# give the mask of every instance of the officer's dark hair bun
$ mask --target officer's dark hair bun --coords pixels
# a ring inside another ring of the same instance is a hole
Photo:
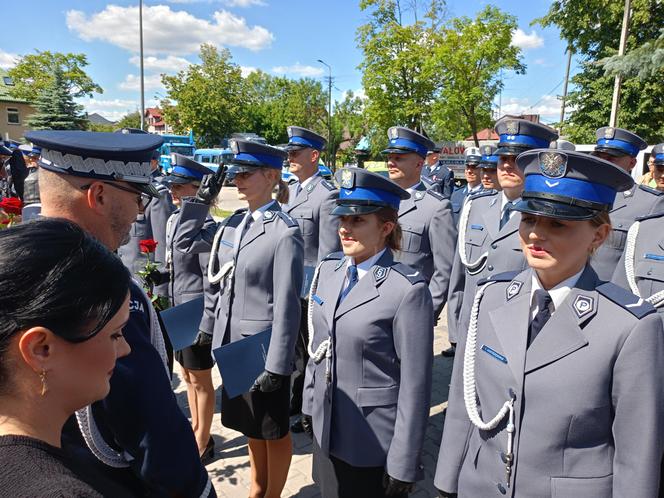
[[[5,358],[8,345],[14,334],[35,326],[44,326],[67,341],[79,342],[99,332],[118,311],[126,299],[130,281],[130,274],[119,258],[75,224],[65,220],[50,218],[43,218],[0,231],[0,387],[5,387],[7,374]]]

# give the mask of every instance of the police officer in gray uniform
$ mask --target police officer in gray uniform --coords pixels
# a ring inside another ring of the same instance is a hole
[[[612,234],[607,241],[593,258],[593,266],[602,280],[610,280],[625,248],[627,232],[638,217],[664,211],[664,193],[644,185],[636,185],[618,195],[610,214],[613,230]],[[612,163],[630,173],[636,164],[636,157],[640,151],[647,147],[647,143],[634,133],[620,128],[604,127],[597,130],[597,143],[593,154]]]
[[[388,131],[388,147],[381,152],[387,154],[389,178],[410,194],[410,198],[401,202],[399,206],[399,223],[403,234],[401,249],[395,259],[420,271],[429,284],[429,288],[433,299],[434,315],[436,319],[446,303],[451,269],[454,256],[456,240],[456,229],[449,200],[431,189],[427,189],[421,180],[421,174],[426,152],[434,145],[429,139],[414,131],[403,127],[391,127]]]
[[[426,187],[440,194],[445,198],[449,199],[454,191],[454,172],[449,168],[439,159],[439,155],[442,149],[440,145],[432,142],[433,146],[427,151],[427,156],[433,154],[436,158],[435,163],[429,166],[425,165],[422,170],[422,181]]]
[[[212,348],[238,341],[245,337],[271,329],[271,336],[265,363],[265,371],[257,378],[251,391],[231,399],[222,386],[222,425],[244,433],[249,439],[249,449],[252,466],[252,481],[250,495],[261,496],[267,488],[278,494],[285,483],[292,451],[289,429],[290,378],[301,313],[300,302],[303,279],[303,242],[298,223],[281,210],[279,203],[272,199],[272,191],[281,179],[281,167],[287,153],[279,149],[251,141],[235,140],[229,145],[234,154],[229,174],[233,174],[240,198],[248,201],[249,209],[241,209],[210,229],[205,227],[210,202],[220,190],[218,176],[206,177],[195,199],[183,203],[175,245],[176,249],[190,253],[211,252],[208,273],[209,282],[220,286],[217,300]],[[215,184],[210,193],[210,182]]]
[[[514,206],[520,199],[523,188],[523,174],[516,165],[516,156],[529,149],[546,147],[557,138],[557,132],[547,126],[520,119],[504,118],[497,123],[495,129],[500,138],[498,148],[494,154],[499,156],[497,177],[503,191],[483,191],[469,197],[464,206],[459,221],[459,238],[452,272],[448,305],[448,329],[451,344],[455,344],[467,329],[469,323],[471,302],[467,297],[474,294],[477,281],[481,278],[507,271],[525,268],[517,233],[520,218],[514,214]],[[452,348],[443,352],[447,356],[454,356]]]
[[[481,154],[481,158],[479,166],[479,173],[483,191],[484,190],[500,190],[501,188],[498,182],[497,175],[497,168],[499,157],[494,152],[498,149],[492,145],[484,145],[480,147]]]
[[[578,152],[540,149],[522,153],[516,161],[525,172],[525,189],[516,210],[521,212],[519,239],[530,268],[525,271],[494,275],[480,282],[473,304],[473,314],[467,336],[461,338],[454,366],[449,402],[434,483],[443,496],[482,497],[486,496],[604,498],[616,497],[649,498],[657,496],[660,462],[664,448],[664,382],[658,373],[664,360],[664,325],[652,306],[624,289],[600,280],[589,263],[589,257],[611,232],[608,213],[617,193],[633,187],[632,178],[624,171],[603,160]]]
[[[465,176],[467,184],[453,192],[450,199],[452,206],[452,211],[455,223],[458,224],[459,215],[466,198],[470,195],[478,192],[483,189],[480,177],[480,171],[479,167],[482,159],[482,155],[479,148],[475,147],[469,147],[465,152]]]
[[[158,165],[159,152],[155,150],[151,158],[152,183],[158,193],[157,197],[151,199],[140,213],[132,227],[129,241],[118,249],[118,254],[135,278],[139,279],[138,272],[143,270],[146,262],[146,257],[140,250],[139,241],[146,239],[152,239],[157,241],[154,257],[160,271],[165,272],[166,240],[166,222],[175,209],[168,188],[158,181],[159,170]],[[154,287],[155,293],[168,298],[168,284],[161,284]]]
[[[304,247],[305,284],[310,285],[315,267],[326,256],[340,249],[338,233],[338,219],[331,214],[338,192],[335,186],[320,176],[318,166],[321,151],[325,149],[326,139],[311,130],[295,126],[289,126],[287,130],[289,138],[286,148],[290,165],[290,170],[299,180],[289,185],[289,204],[282,205],[282,209],[298,222],[303,237]],[[301,413],[303,382],[308,355],[306,349],[308,334],[305,320],[301,320],[299,337],[296,344],[295,369],[292,381],[291,413],[295,415]],[[301,421],[297,420],[291,427],[292,432],[303,432]],[[303,317],[306,310],[306,300],[302,298]],[[303,288],[304,295],[308,295],[308,288]]]
[[[408,193],[382,176],[356,168],[346,168],[335,175],[341,186],[339,201],[333,213],[341,218],[340,230],[343,252],[331,254],[317,268],[309,300],[310,340],[303,412],[312,417],[314,440],[314,475],[324,498],[379,497],[406,497],[412,488],[412,483],[422,478],[421,452],[429,409],[431,382],[433,319],[431,295],[421,272],[394,260],[393,250],[398,250],[399,241],[397,210],[400,203],[409,198]]]

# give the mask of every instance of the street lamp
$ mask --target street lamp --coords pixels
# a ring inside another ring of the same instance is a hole
[[[328,167],[332,167],[332,146],[331,123],[331,101],[332,79],[331,66],[326,63],[323,60],[319,59],[316,61],[326,66],[328,69],[329,74],[328,79],[328,117],[327,121],[328,135]]]
[[[144,95],[144,64],[143,41],[143,0],[139,0],[139,26],[140,48],[140,80],[141,106],[140,129],[144,131],[145,100]]]

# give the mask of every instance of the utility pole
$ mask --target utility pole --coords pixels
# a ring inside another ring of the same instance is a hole
[[[563,136],[562,135],[563,127],[563,123],[565,115],[566,100],[568,91],[568,85],[569,77],[572,55],[571,47],[568,47],[567,52],[567,61],[566,70],[563,89],[563,93],[561,101],[561,106],[559,126],[559,135]]]
[[[144,64],[143,41],[143,0],[139,0],[139,23],[140,45],[140,93],[141,107],[140,126],[141,130],[144,130],[145,101],[144,96]]]
[[[327,153],[328,167],[332,168],[332,154],[333,146],[332,142],[331,123],[332,95],[331,97],[332,85],[332,77],[331,66],[326,63],[323,60],[319,59],[316,61],[324,65],[328,68],[329,75],[328,76],[328,115],[327,120],[328,138],[327,136],[328,144],[327,142],[328,148]]]
[[[617,126],[622,76],[619,74],[615,77],[612,103],[610,121],[609,126],[613,127]],[[631,8],[630,4],[630,0],[625,0],[624,12],[622,24],[620,43],[618,53],[619,56],[623,56],[625,51],[626,41],[629,32],[630,12]]]

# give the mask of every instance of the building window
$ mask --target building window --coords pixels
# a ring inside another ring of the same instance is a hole
[[[20,119],[19,110],[16,108],[7,108],[7,123],[10,124],[16,124],[16,125],[20,124]]]

